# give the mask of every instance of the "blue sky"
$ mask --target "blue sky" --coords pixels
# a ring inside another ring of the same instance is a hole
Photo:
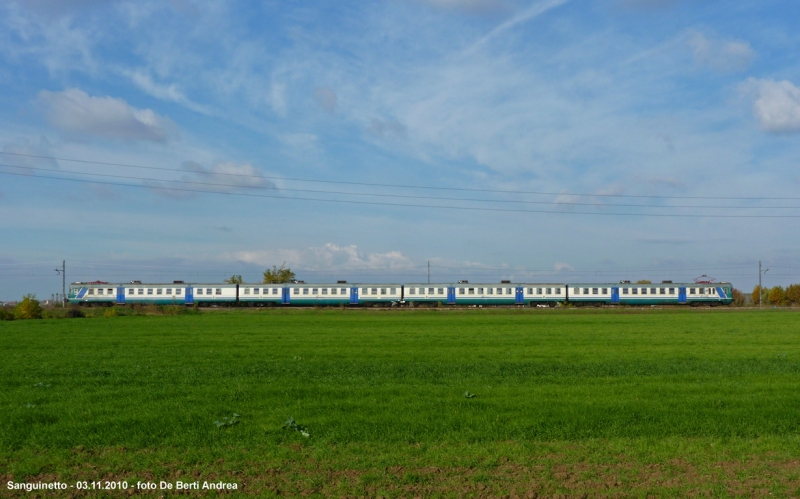
[[[61,288],[53,268],[66,258],[69,280],[218,281],[235,272],[254,282],[265,267],[285,262],[308,281],[418,281],[426,279],[430,260],[433,280],[598,281],[641,278],[687,280],[705,273],[748,290],[757,280],[757,260],[769,266],[766,285],[800,282],[800,170],[800,33],[796,28],[800,4],[791,1],[571,0],[395,0],[360,2],[13,0],[0,4],[0,152],[0,277],[0,300],[11,300],[31,291],[45,297]]]

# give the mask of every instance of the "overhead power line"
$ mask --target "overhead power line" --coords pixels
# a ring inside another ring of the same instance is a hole
[[[512,194],[525,194],[559,196],[564,195],[609,198],[639,198],[662,199],[693,199],[716,200],[749,200],[753,201],[764,200],[800,200],[800,197],[745,197],[723,196],[671,196],[649,195],[603,194],[512,190],[463,188],[451,187],[393,184],[344,181],[326,180],[272,176],[206,171],[201,171],[107,162],[18,153],[4,152],[0,151],[1,154],[24,157],[91,164],[183,173],[190,173],[236,177],[316,183],[351,185],[377,187],[473,192]]]
[[[545,205],[591,206],[600,207],[631,207],[664,209],[675,208],[718,209],[800,209],[800,206],[741,206],[719,205],[714,206],[694,205],[667,205],[616,203],[589,203],[566,201],[537,201],[446,197],[375,193],[290,188],[270,186],[232,184],[186,180],[175,180],[133,176],[86,172],[68,170],[0,164],[1,167],[98,177],[131,180],[138,180],[148,182],[159,182],[243,189],[296,192],[323,194],[344,195],[389,198],[414,199],[492,203]]]
[[[441,205],[401,203],[392,203],[372,201],[345,200],[337,199],[305,197],[295,197],[275,195],[231,192],[223,192],[208,190],[121,183],[39,175],[33,176],[20,173],[0,172],[0,175],[6,175],[40,179],[48,179],[81,183],[152,189],[177,192],[186,192],[233,196],[321,202],[345,204],[397,207],[443,209],[466,211],[555,214],[607,216],[644,217],[673,218],[752,218],[756,219],[779,218],[800,218],[800,215],[747,215],[725,214],[704,214],[694,213],[686,214],[599,212],[555,210],[539,210]]]

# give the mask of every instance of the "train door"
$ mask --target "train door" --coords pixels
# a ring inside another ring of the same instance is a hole
[[[515,303],[518,304],[524,304],[523,288],[521,287],[517,287],[515,293]]]
[[[118,287],[116,291],[117,291],[116,302],[118,304],[125,304],[125,293],[124,295],[125,288],[123,287]]]
[[[194,305],[193,289],[192,287],[187,287],[185,290],[185,305]]]
[[[351,287],[350,290],[350,304],[359,304],[358,288],[359,287]]]
[[[447,290],[447,303],[450,304],[455,304],[456,302],[456,296],[455,287],[448,287]]]
[[[619,288],[617,287],[612,287],[611,290],[611,303],[614,304],[619,304]]]
[[[686,303],[687,301],[686,288],[684,287],[680,287],[679,289],[679,293],[678,302],[681,303]]]
[[[282,294],[281,303],[284,304],[290,304],[290,288],[286,287],[282,288]]]

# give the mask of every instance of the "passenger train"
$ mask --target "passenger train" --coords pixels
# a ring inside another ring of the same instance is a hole
[[[724,282],[675,283],[663,280],[660,284],[631,284],[628,280],[617,283],[513,283],[507,280],[496,283],[470,283],[466,281],[451,283],[414,283],[348,284],[345,280],[334,284],[310,284],[300,281],[284,284],[206,284],[175,281],[170,284],[145,284],[136,280],[122,285],[97,281],[93,282],[75,282],[70,285],[69,302],[76,305],[108,305],[141,304],[217,306],[243,305],[258,306],[440,306],[550,306],[571,304],[579,306],[630,305],[727,305],[733,301],[732,284]]]

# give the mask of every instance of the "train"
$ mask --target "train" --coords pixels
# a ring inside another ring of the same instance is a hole
[[[513,283],[507,279],[496,283],[472,283],[465,281],[442,283],[350,283],[341,280],[336,283],[307,283],[300,281],[277,284],[221,284],[187,283],[180,281],[147,284],[140,281],[114,284],[102,281],[75,282],[70,285],[68,300],[72,305],[124,305],[139,304],[205,306],[435,306],[515,306],[548,307],[571,304],[575,306],[667,305],[706,306],[729,305],[733,300],[732,284],[725,282],[708,282],[676,283],[669,281],[643,284],[626,281],[615,283]]]

